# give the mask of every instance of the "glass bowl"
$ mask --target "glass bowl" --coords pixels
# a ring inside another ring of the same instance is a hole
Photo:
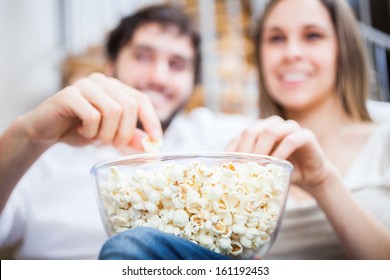
[[[263,258],[270,248],[277,235],[283,216],[293,165],[287,161],[271,157],[252,154],[219,152],[202,152],[198,153],[147,154],[125,157],[109,162],[97,164],[90,170],[96,182],[101,215],[108,234],[112,235],[139,226],[147,226],[185,238],[211,250],[231,257],[244,259]]]

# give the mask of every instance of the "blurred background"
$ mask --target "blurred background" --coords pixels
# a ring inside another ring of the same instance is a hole
[[[265,0],[122,0],[0,0],[0,134],[16,116],[27,111],[73,80],[95,71],[102,71],[104,63],[104,55],[101,47],[107,32],[117,24],[120,18],[145,5],[163,2],[171,2],[183,5],[196,20],[202,37],[203,61],[203,79],[187,109],[204,105],[216,111],[257,115],[257,86],[253,63],[253,50],[251,42],[253,22],[261,13]],[[373,70],[372,90],[371,99],[390,102],[389,85],[390,15],[390,0],[349,0],[360,22],[360,26],[370,53]]]

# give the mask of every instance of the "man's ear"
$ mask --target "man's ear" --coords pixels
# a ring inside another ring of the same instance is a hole
[[[113,77],[115,72],[114,67],[114,63],[112,61],[108,61],[105,66],[104,69],[106,76]]]

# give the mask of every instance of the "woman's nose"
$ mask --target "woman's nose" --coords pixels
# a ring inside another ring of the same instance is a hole
[[[285,55],[287,59],[292,60],[300,59],[302,56],[303,52],[303,48],[301,43],[299,40],[292,38],[287,41],[285,49]]]

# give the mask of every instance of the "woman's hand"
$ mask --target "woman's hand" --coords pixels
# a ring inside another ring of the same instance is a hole
[[[116,79],[107,77],[102,74],[95,73],[86,78],[80,79],[74,84],[65,88],[45,101],[32,111],[22,117],[24,126],[30,138],[37,142],[47,143],[51,145],[57,142],[63,142],[73,145],[84,145],[96,141],[119,146],[131,146],[137,149],[141,149],[141,140],[147,133],[153,141],[162,138],[162,130],[160,122],[148,97],[140,92],[125,85]],[[137,121],[141,122],[146,132],[136,128]]]
[[[264,155],[268,155],[291,161],[294,165],[294,169],[292,177],[292,183],[298,185],[314,196],[317,196],[327,184],[337,176],[336,170],[330,162],[326,159],[322,150],[315,136],[310,130],[302,128],[296,121],[290,120],[285,121],[281,117],[274,116],[264,120],[260,120],[251,127],[247,129],[240,135],[231,141],[226,150],[233,152],[255,153]]]

